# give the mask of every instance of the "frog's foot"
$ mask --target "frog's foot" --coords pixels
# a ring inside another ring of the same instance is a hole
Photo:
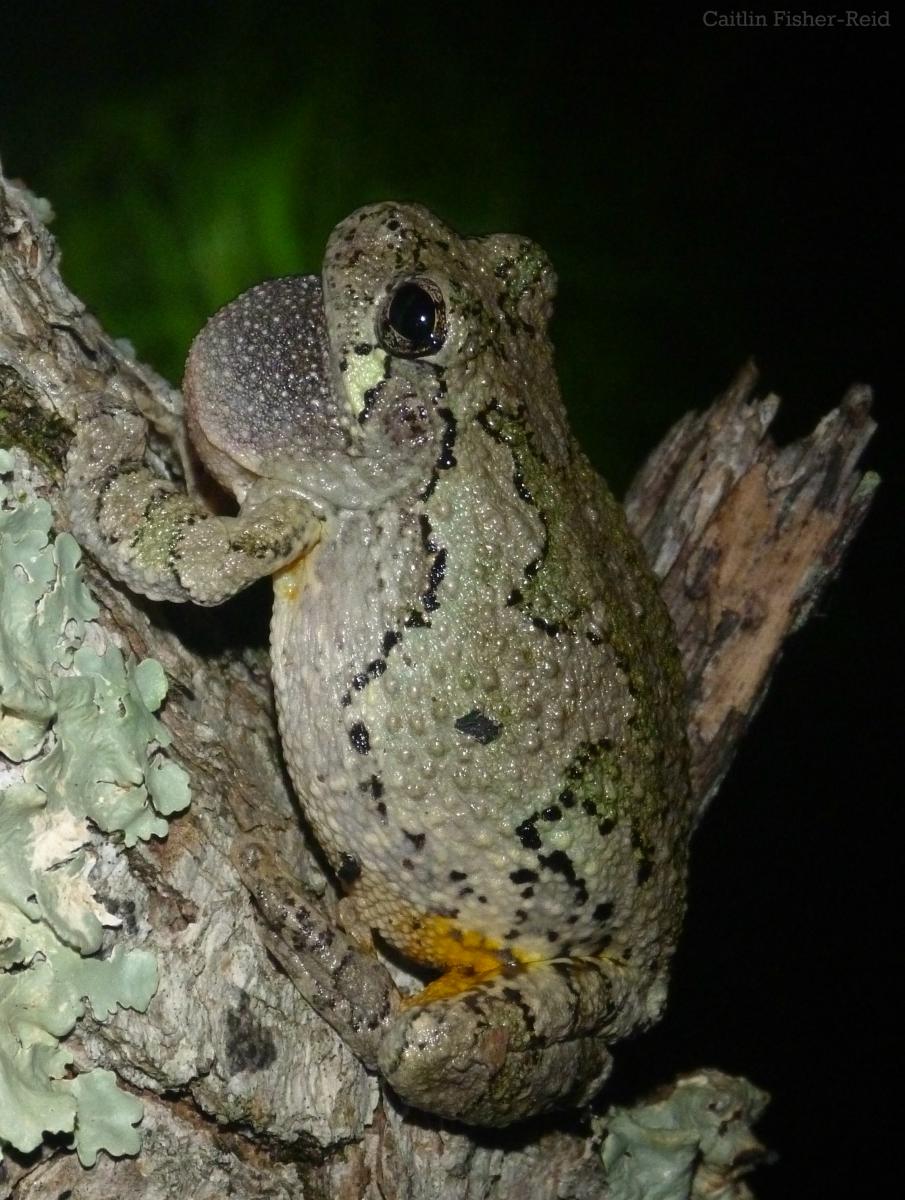
[[[401,1098],[417,1107],[470,1124],[502,1126],[552,1108],[576,1106],[588,1101],[608,1078],[612,1062],[606,1043],[619,1037],[631,996],[630,982],[621,967],[604,959],[577,958],[537,962],[495,970],[471,978],[456,968],[411,1000],[388,1028],[379,1051],[378,1068]]]
[[[399,994],[387,971],[372,954],[362,950],[330,921],[315,898],[306,891],[269,845],[249,835],[235,838],[231,852],[231,860],[249,892],[259,917],[258,932],[261,940],[305,999],[336,1031],[365,1066],[375,1069],[383,1028],[399,1006]]]

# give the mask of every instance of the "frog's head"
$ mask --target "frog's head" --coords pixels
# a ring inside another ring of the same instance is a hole
[[[240,498],[257,479],[271,480],[300,492],[318,506],[330,509],[375,507],[395,495],[414,499],[428,489],[437,472],[454,465],[453,440],[457,423],[478,415],[491,399],[513,396],[522,403],[540,374],[553,374],[545,332],[556,280],[545,254],[529,240],[507,234],[462,239],[422,207],[387,203],[361,209],[339,224],[329,239],[322,278],[299,276],[263,282],[220,310],[197,336],[189,354],[185,378],[187,418],[194,443],[211,472]]]

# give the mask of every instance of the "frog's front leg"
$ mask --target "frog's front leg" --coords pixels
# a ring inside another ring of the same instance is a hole
[[[237,517],[218,516],[176,483],[152,472],[145,464],[147,423],[139,414],[97,404],[78,424],[67,462],[66,497],[72,531],[103,566],[133,589],[155,599],[215,605],[309,551],[320,539],[323,522],[304,501],[290,491],[275,489],[272,484],[250,481],[241,488],[242,506]]]

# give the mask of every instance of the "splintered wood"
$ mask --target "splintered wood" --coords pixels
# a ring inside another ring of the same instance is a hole
[[[879,479],[857,471],[857,460],[876,427],[870,416],[871,390],[855,385],[810,435],[779,449],[768,433],[779,404],[778,397],[753,398],[757,371],[748,364],[725,393],[706,412],[688,414],[676,424],[639,472],[625,499],[629,522],[646,549],[675,623],[687,679],[693,786],[703,812],[729,767],[740,738],[760,704],[787,636],[802,624],[839,566],[844,552],[865,517]]]

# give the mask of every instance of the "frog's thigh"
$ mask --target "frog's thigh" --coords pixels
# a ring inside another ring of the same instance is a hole
[[[402,1099],[420,1108],[471,1124],[501,1126],[553,1107],[578,1105],[590,1099],[608,1077],[612,1064],[606,1043],[608,1028],[623,1008],[627,982],[616,967],[604,960],[574,958],[531,963],[512,971],[490,973],[456,995],[443,995],[443,990],[455,991],[455,982],[440,980],[406,1006],[387,1030],[378,1053],[379,1070]]]

